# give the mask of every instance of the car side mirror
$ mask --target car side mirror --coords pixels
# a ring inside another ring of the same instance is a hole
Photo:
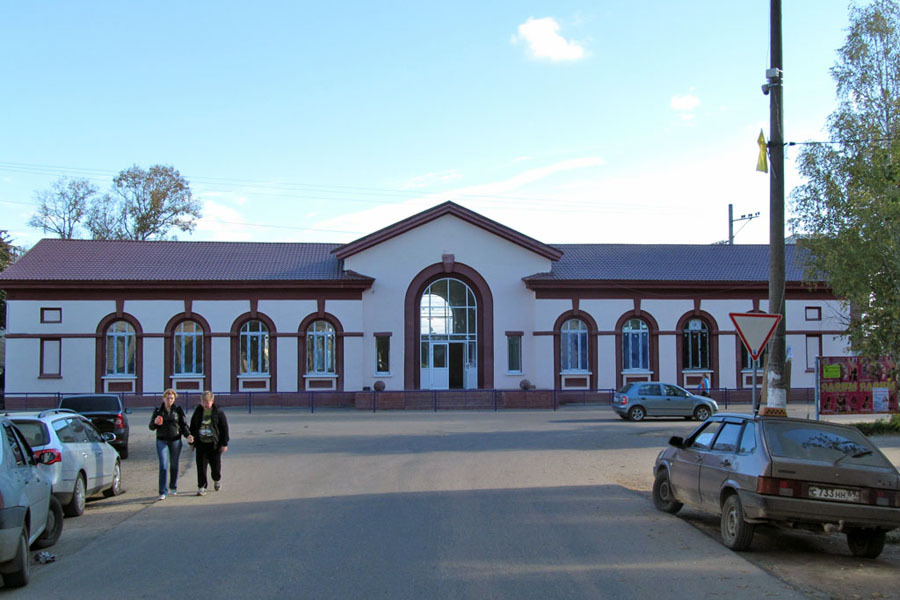
[[[129,408],[125,408],[123,412],[126,414],[131,414],[132,412],[133,411]]]
[[[684,443],[684,439],[679,436],[671,436],[668,443],[669,445],[680,449],[683,448]]]
[[[117,437],[114,433],[110,432],[106,432],[102,434],[102,436],[103,440],[108,443],[115,441]]]

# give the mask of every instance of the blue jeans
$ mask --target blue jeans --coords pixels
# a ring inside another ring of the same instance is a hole
[[[173,491],[177,491],[177,485],[179,458],[182,447],[182,441],[181,438],[169,441],[157,439],[156,445],[159,462],[159,495],[167,494],[168,490],[166,485],[167,481],[167,471],[168,475],[169,488]]]

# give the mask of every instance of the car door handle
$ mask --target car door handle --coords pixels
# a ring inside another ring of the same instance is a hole
[[[720,463],[720,465],[724,467],[728,467],[732,464],[730,460],[728,459],[723,459]]]

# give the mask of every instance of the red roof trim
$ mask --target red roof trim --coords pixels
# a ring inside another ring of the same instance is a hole
[[[560,250],[547,245],[450,201],[441,204],[337,248],[331,251],[341,260],[430,222],[445,215],[451,215],[551,260],[559,260],[563,254]]]

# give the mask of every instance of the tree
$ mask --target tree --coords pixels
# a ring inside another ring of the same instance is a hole
[[[114,179],[112,193],[93,200],[87,214],[86,225],[95,239],[113,239],[154,240],[165,239],[169,231],[173,228],[189,232],[195,228],[197,219],[201,217],[200,203],[193,199],[189,184],[176,169],[170,166],[156,165],[145,171],[136,165],[119,173]]]
[[[0,272],[6,269],[21,253],[22,249],[13,245],[6,230],[0,230]],[[6,311],[5,302],[6,296],[5,291],[0,290],[0,329],[5,328],[6,324]]]
[[[823,275],[835,294],[851,310],[847,330],[854,350],[872,359],[889,354],[900,358],[900,9],[896,0],[874,0],[869,6],[851,6],[847,39],[831,72],[836,83],[839,105],[826,122],[831,143],[809,144],[800,153],[797,166],[807,182],[792,192],[794,216],[792,222],[801,235],[798,243],[810,251],[806,267],[808,275]]]
[[[53,189],[38,191],[35,195],[40,204],[37,213],[32,216],[29,222],[30,226],[43,229],[44,233],[51,232],[63,239],[69,239],[80,237],[79,225],[86,215],[90,201],[95,198],[99,191],[88,179],[71,179],[64,177],[51,184]]]

